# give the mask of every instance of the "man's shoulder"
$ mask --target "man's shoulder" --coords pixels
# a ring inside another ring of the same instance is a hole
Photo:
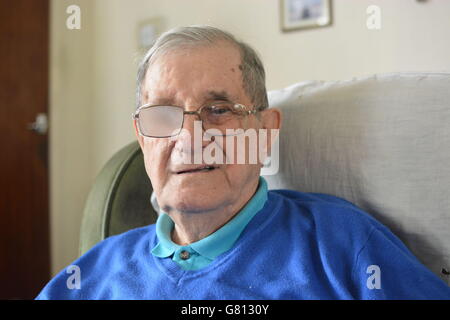
[[[128,256],[135,255],[143,250],[150,245],[151,238],[155,233],[155,224],[151,225],[135,228],[119,234],[108,237],[98,243],[85,253],[79,259],[84,260],[92,258],[98,259],[104,256],[112,257],[115,256]]]
[[[351,296],[361,299],[405,299],[448,298],[450,291],[446,285],[430,271],[423,266],[399,238],[385,226],[359,207],[344,199],[327,194],[309,193],[287,190],[271,191],[271,198],[279,204],[279,221],[283,220],[285,227],[280,234],[290,233],[290,239],[300,239],[300,241],[291,241],[291,248],[299,247],[295,252],[302,254],[309,250],[314,252],[309,256],[321,258],[314,262],[315,270],[322,268],[325,274],[332,274],[334,278],[347,281],[343,289],[351,291]],[[382,274],[382,284],[380,289],[371,283],[374,273],[376,269],[377,275]],[[414,275],[414,277],[404,277],[405,274]]]
[[[121,243],[125,245],[133,244],[140,241],[148,239],[149,235],[155,232],[155,224],[134,228],[119,234],[110,236],[110,237],[104,239],[103,241],[99,242],[99,245],[114,245],[117,243]]]
[[[67,283],[70,279],[71,275],[80,272],[83,278],[84,287],[99,286],[102,281],[114,273],[124,269],[125,264],[130,265],[134,263],[138,263],[149,250],[153,236],[155,232],[155,225],[148,226],[132,229],[126,232],[106,238],[95,245],[80,257],[62,270],[47,284],[38,297],[38,299],[91,299],[93,296],[83,296],[90,290],[68,290]]]
[[[351,228],[365,227],[371,230],[374,227],[383,229],[387,228],[368,213],[353,203],[345,199],[333,195],[321,193],[311,193],[292,190],[271,190],[269,193],[269,198],[276,199],[275,201],[280,201],[283,207],[285,212],[293,213],[296,218],[313,220],[316,227],[337,228],[342,228],[346,229]]]
[[[276,189],[274,190],[269,190],[269,193],[273,193],[286,198],[296,201],[308,202],[319,203],[330,203],[342,205],[346,205],[355,206],[353,203],[337,196],[329,194],[322,193],[304,192],[295,190],[281,189]]]
[[[290,190],[276,190],[271,192],[269,197],[279,204],[279,211],[275,220],[289,227],[281,228],[292,240],[299,239],[303,242],[307,242],[322,252],[329,252],[331,256],[341,259],[347,258],[353,260],[369,239],[374,230],[380,230],[386,238],[396,238],[388,228],[369,214],[349,201],[332,195],[316,193],[309,193]]]

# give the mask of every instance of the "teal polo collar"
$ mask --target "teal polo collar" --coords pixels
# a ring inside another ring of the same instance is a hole
[[[156,234],[159,241],[157,245],[152,249],[152,254],[157,257],[164,258],[168,257],[181,250],[185,250],[190,252],[194,252],[200,256],[200,259],[196,259],[202,267],[208,263],[204,261],[211,262],[218,256],[232,247],[244,229],[250,221],[263,207],[267,199],[267,184],[264,178],[260,177],[258,189],[248,203],[244,206],[242,210],[223,226],[208,236],[198,241],[185,246],[181,246],[175,243],[171,239],[171,233],[174,227],[174,221],[165,213],[161,213],[157,220],[156,227]],[[174,260],[183,267],[184,262],[189,264],[189,269],[196,269],[191,262],[177,259],[174,255]]]

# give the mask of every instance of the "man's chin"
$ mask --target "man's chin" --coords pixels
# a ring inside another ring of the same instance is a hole
[[[226,201],[222,198],[224,193],[218,193],[212,188],[203,188],[198,186],[191,188],[183,188],[183,190],[174,191],[171,196],[169,194],[168,201],[162,207],[163,212],[176,212],[188,214],[204,214],[216,211],[226,205]]]
[[[206,213],[216,210],[227,202],[226,199],[230,191],[226,180],[222,174],[212,173],[196,173],[177,176],[171,176],[170,180],[167,182],[158,198],[158,202],[164,212],[169,212],[166,210],[176,211],[186,213]]]

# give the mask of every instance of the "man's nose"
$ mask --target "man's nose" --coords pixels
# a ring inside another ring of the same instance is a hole
[[[200,152],[211,142],[207,140],[205,142],[203,139],[204,132],[202,122],[199,117],[195,114],[185,114],[184,119],[183,126],[180,133],[177,137],[176,147],[183,150],[185,152]]]

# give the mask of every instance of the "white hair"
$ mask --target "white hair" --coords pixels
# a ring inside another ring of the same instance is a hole
[[[265,73],[263,65],[255,50],[245,43],[237,40],[232,34],[214,27],[208,26],[190,26],[175,28],[162,34],[148,51],[144,57],[138,69],[136,99],[138,108],[142,102],[142,88],[148,68],[158,57],[172,50],[183,48],[190,48],[205,45],[210,45],[222,40],[228,41],[240,51],[241,57],[241,63],[240,68],[242,73],[243,87],[255,106],[261,109],[268,108],[268,102],[265,84]]]

